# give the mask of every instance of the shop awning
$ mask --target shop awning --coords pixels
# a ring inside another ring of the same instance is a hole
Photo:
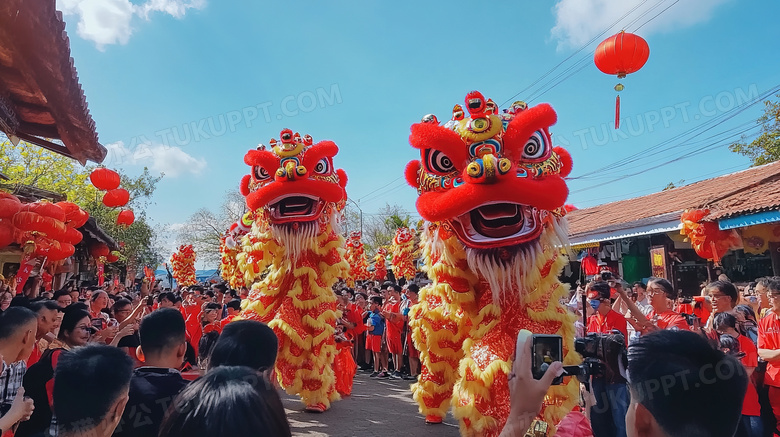
[[[775,210],[771,211],[763,211],[751,214],[742,215],[718,220],[719,228],[722,230],[726,230],[749,226],[776,222],[780,222],[780,210]]]
[[[673,212],[643,219],[628,223],[621,224],[620,226],[609,226],[596,229],[590,232],[570,236],[570,242],[573,248],[582,247],[594,243],[647,235],[657,234],[682,230],[682,224],[680,220],[681,212]]]

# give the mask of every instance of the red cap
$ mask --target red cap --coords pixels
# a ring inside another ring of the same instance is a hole
[[[587,296],[588,299],[600,299],[601,297],[599,292],[595,290],[593,290],[589,292]]]

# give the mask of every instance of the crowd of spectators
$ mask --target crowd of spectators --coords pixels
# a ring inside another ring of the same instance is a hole
[[[0,434],[20,436],[214,436],[228,431],[243,435],[291,435],[278,394],[270,378],[278,347],[276,336],[267,325],[242,319],[229,324],[241,309],[241,296],[248,296],[248,289],[231,290],[223,284],[197,285],[171,290],[143,281],[133,289],[109,284],[101,287],[70,283],[54,292],[42,290],[35,284],[25,286],[24,293],[13,296],[7,286],[0,286],[0,353],[2,364],[0,375]],[[204,417],[216,415],[230,421],[204,421]]]
[[[272,374],[279,342],[269,326],[249,320],[233,320],[249,290],[231,290],[222,284],[166,290],[145,282],[135,289],[69,285],[55,292],[44,293],[34,287],[24,294],[6,299],[0,289],[0,353],[2,357],[0,425],[3,435],[30,436],[135,436],[292,435]],[[701,296],[679,297],[667,280],[656,278],[630,285],[607,273],[575,289],[566,304],[578,317],[579,336],[604,335],[622,340],[624,353],[609,379],[597,374],[588,383],[581,425],[596,437],[631,435],[678,435],[677,426],[691,436],[747,436],[780,435],[776,429],[780,406],[780,278],[764,278],[740,288],[723,278],[703,286]],[[339,282],[334,288],[341,316],[337,322],[335,339],[344,353],[373,379],[416,380],[420,371],[419,354],[411,340],[408,318],[421,290],[417,283],[367,281],[349,287]],[[530,374],[527,343],[521,337],[510,381],[512,414],[502,435],[523,435],[542,404],[547,387],[564,370],[558,362],[550,366],[544,378],[536,381]],[[654,383],[683,371],[694,375],[682,385],[706,383],[702,391],[671,385],[658,394]],[[703,366],[715,366],[718,371],[734,364],[739,370],[704,381]],[[573,423],[566,418],[559,429],[564,430]]]
[[[743,286],[734,285],[724,274],[715,281],[702,284],[700,295],[681,296],[667,279],[655,278],[629,285],[606,270],[573,291],[565,305],[578,316],[578,337],[593,334],[616,337],[627,347],[629,357],[632,346],[648,335],[664,331],[691,332],[741,363],[740,372],[748,376],[749,380],[741,400],[741,417],[735,434],[721,434],[751,437],[780,435],[777,425],[780,420],[780,319],[776,316],[780,310],[780,277],[767,277]],[[591,385],[594,403],[588,412],[594,436],[626,436],[625,420],[633,395],[627,373],[622,369],[609,379],[602,377],[593,378]]]
[[[414,347],[408,322],[409,310],[418,302],[419,284],[400,280],[400,284],[393,281],[365,281],[356,283],[354,288],[348,287],[342,282],[333,287],[337,295],[342,316],[337,323],[337,333],[344,333],[343,337],[337,336],[337,340],[350,342],[352,349],[352,355],[360,370],[369,373],[370,378],[416,380],[420,370],[419,353]]]

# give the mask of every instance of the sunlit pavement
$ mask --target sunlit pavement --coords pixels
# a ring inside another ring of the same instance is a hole
[[[449,415],[441,425],[426,425],[423,416],[419,414],[416,402],[413,399],[409,387],[413,381],[383,379],[377,380],[358,370],[354,383],[352,395],[333,404],[330,410],[322,414],[303,412],[303,405],[297,397],[281,393],[284,406],[294,436],[392,436],[396,435],[411,436],[446,436],[455,437],[459,435],[457,422]]]

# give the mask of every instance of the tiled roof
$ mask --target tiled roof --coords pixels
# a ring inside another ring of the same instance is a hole
[[[83,164],[88,160],[100,163],[106,157],[107,149],[99,143],[94,122],[89,112],[86,99],[70,54],[70,46],[61,13],[55,10],[55,0],[1,0],[0,5],[0,130],[25,140],[78,160]],[[46,139],[60,139],[65,147],[51,142]]]
[[[686,209],[710,208],[711,212],[705,220],[713,220],[780,208],[780,161],[764,165],[648,195],[609,203],[593,207],[573,211],[566,215],[569,222],[570,236],[584,235],[605,229],[617,229],[630,227],[637,223],[647,223],[653,217],[678,213]]]

